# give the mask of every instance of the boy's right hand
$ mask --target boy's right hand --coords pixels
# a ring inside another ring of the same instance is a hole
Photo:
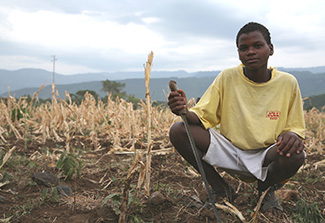
[[[180,89],[176,91],[172,91],[169,93],[168,100],[168,104],[172,112],[177,115],[180,115],[180,111],[184,109],[187,113],[187,99],[185,94],[183,90],[181,89]]]

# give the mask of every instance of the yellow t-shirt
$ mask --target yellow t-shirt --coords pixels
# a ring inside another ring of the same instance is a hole
[[[191,109],[199,118],[206,129],[214,127],[220,123],[220,133],[224,136],[240,149],[247,150],[267,147],[276,142],[279,135],[290,130],[303,138],[305,137],[305,125],[301,94],[298,84],[294,76],[287,73],[278,71],[276,68],[272,68],[272,75],[270,81],[263,83],[256,83],[248,79],[243,72],[243,64],[239,66],[222,71],[216,78],[201,98],[197,105]]]

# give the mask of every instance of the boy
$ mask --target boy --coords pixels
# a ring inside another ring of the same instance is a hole
[[[271,187],[264,199],[262,205],[262,210],[276,216],[283,210],[276,197],[274,191],[283,185],[285,181],[295,174],[303,163],[305,158],[304,145],[304,137],[305,129],[301,95],[296,79],[290,74],[276,70],[276,68],[267,68],[268,58],[275,52],[268,29],[262,25],[254,22],[250,22],[241,28],[236,37],[236,42],[239,58],[242,64],[236,67],[225,70],[218,75],[194,108],[188,110],[184,91],[170,92],[168,99],[168,104],[173,113],[178,115],[179,111],[185,108],[187,112],[186,116],[199,153],[202,158],[203,167],[210,185],[217,197],[226,196],[231,202],[235,195],[232,189],[218,173],[214,167],[219,168],[246,181],[257,180],[259,194]],[[198,169],[183,123],[174,123],[170,130],[170,140],[178,152],[193,166]],[[220,134],[214,127],[220,123]]]

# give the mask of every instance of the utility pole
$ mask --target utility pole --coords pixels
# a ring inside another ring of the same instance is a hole
[[[55,61],[57,60],[55,55],[50,56],[52,57],[53,65],[53,77],[52,82],[54,85],[55,79]]]

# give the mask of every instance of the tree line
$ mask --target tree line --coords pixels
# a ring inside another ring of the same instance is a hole
[[[322,95],[316,95],[308,97],[304,102],[304,109],[308,111],[314,107],[321,111],[322,111],[323,107],[325,111],[325,94],[320,94]]]
[[[126,84],[115,81],[112,81],[107,79],[106,81],[101,81],[102,87],[100,91],[108,93],[105,97],[100,97],[96,91],[92,90],[84,89],[86,90],[80,90],[75,93],[70,93],[71,100],[75,103],[79,105],[84,99],[86,92],[94,97],[96,101],[100,100],[106,103],[109,97],[114,100],[118,97],[118,98],[123,99],[134,104],[135,109],[140,101],[134,94],[127,94],[124,90]],[[325,94],[320,94],[322,95],[317,95],[308,97],[304,102],[304,109],[308,111],[309,110],[314,107],[321,111],[325,105]],[[35,104],[35,105],[44,103],[52,99],[39,99]],[[31,95],[26,95],[27,101],[31,100]],[[160,102],[154,102],[153,105],[161,104]]]
[[[75,93],[70,93],[70,95],[72,102],[78,105],[80,105],[83,100],[86,93],[91,94],[95,99],[97,103],[100,100],[104,102],[107,102],[109,97],[114,100],[118,99],[116,98],[127,100],[125,101],[133,103],[135,109],[139,105],[137,104],[141,101],[138,97],[137,99],[134,94],[127,94],[125,90],[124,92],[123,89],[124,89],[126,84],[115,81],[105,80],[106,81],[101,81],[102,86],[101,91],[105,92],[108,94],[104,97],[100,97],[98,93],[96,91],[87,89],[83,90],[80,90]],[[51,102],[50,98],[46,99],[42,99],[40,98],[32,104],[36,106],[47,102]],[[28,102],[32,100],[32,98],[30,95],[26,95],[22,97],[25,97]],[[8,99],[5,97],[0,99],[5,101]]]

